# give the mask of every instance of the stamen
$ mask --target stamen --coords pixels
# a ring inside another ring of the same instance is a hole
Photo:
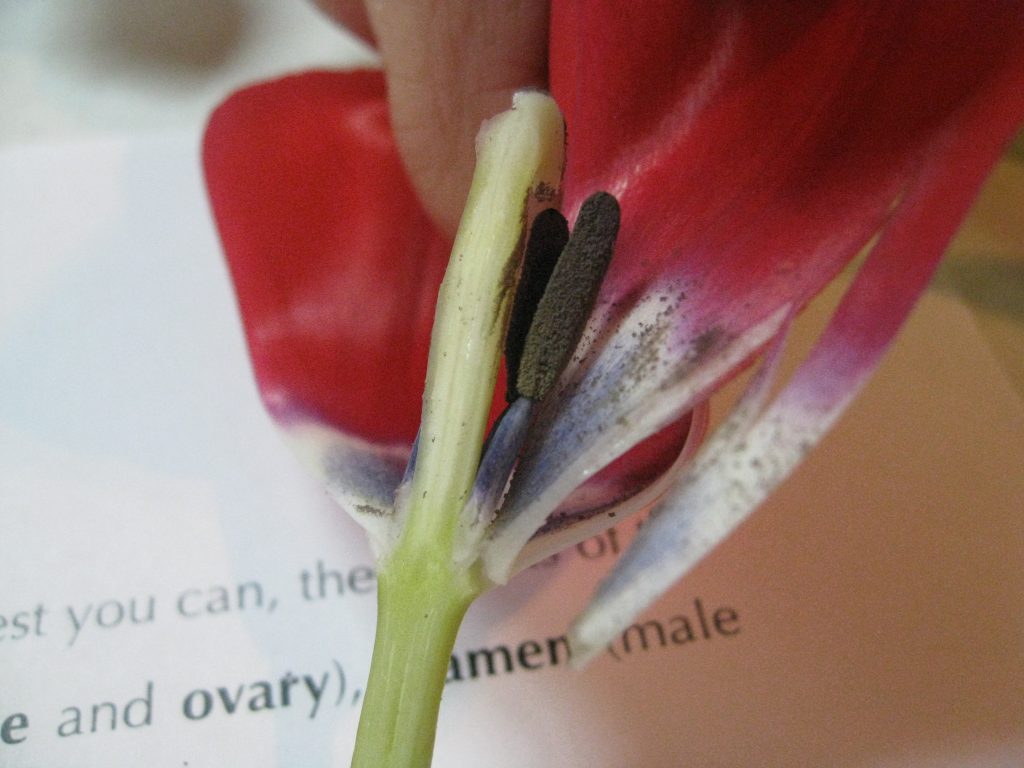
[[[620,220],[620,210],[616,199],[607,192],[598,192],[588,198],[582,205],[574,228],[540,301],[525,341],[515,388],[526,397],[538,402],[549,392],[568,363],[578,343],[594,305],[599,289],[611,260]]]
[[[476,477],[470,503],[476,505],[478,520],[488,522],[498,506],[527,433],[536,403],[530,399],[520,397],[508,406],[495,424],[489,436]]]
[[[526,246],[520,279],[516,291],[505,342],[505,351],[508,385],[505,398],[510,403],[518,397],[519,393],[515,384],[519,375],[520,363],[527,335],[539,304],[559,257],[569,238],[569,230],[566,220],[558,210],[549,207],[535,217]]]

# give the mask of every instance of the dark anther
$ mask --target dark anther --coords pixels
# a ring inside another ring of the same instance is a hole
[[[526,336],[515,382],[517,391],[535,401],[539,401],[549,392],[568,363],[578,343],[594,305],[599,289],[611,260],[620,220],[620,210],[616,198],[605,192],[597,192],[583,203],[574,228],[537,307],[531,326]]]
[[[561,213],[553,208],[543,211],[535,217],[527,242],[520,279],[518,283],[511,313],[505,345],[508,387],[506,394],[507,402],[512,402],[518,395],[515,385],[518,375],[524,344],[536,310],[560,255],[569,239],[568,225]]]

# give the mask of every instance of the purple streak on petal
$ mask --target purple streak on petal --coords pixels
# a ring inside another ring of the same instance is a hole
[[[786,331],[792,318],[791,313],[738,404],[659,504],[609,576],[603,581],[589,605],[572,627],[573,657],[579,663],[584,663],[601,649],[643,609],[670,587],[698,558],[715,546],[746,514],[750,495],[743,480],[760,474],[762,468],[758,450],[773,452],[778,444],[760,445],[753,433],[763,422],[762,411],[773,386],[782,356]]]
[[[366,441],[316,421],[290,421],[280,425],[289,444],[312,474],[324,484],[329,495],[358,522],[366,529],[375,548],[392,537],[394,497],[409,457],[409,449],[403,445],[389,446]]]
[[[484,557],[489,578],[502,583],[510,577],[517,554],[544,525],[551,513],[581,484],[626,451],[697,406],[722,379],[735,371],[777,332],[788,310],[778,312],[737,337],[718,334],[690,339],[674,336],[679,330],[676,304],[661,301],[667,294],[653,292],[634,306],[607,337],[584,346],[583,361],[542,405],[507,496],[492,529]]]
[[[746,429],[750,414],[742,412],[730,419],[736,426],[723,427],[660,505],[658,515],[649,522],[574,624],[571,634],[581,662],[600,650],[610,638],[694,566],[752,512],[787,477],[838,418],[872,372],[926,285],[945,247],[966,212],[984,176],[1013,126],[1014,102],[1003,95],[1000,118],[982,97],[964,105],[955,129],[937,135],[919,171],[816,346],[773,403]]]
[[[486,444],[472,492],[471,503],[476,505],[486,522],[490,520],[507,485],[513,467],[520,453],[536,404],[528,398],[520,397],[511,403],[496,423]]]
[[[509,405],[494,424],[486,441],[472,492],[460,516],[460,529],[453,560],[467,565],[475,560],[478,554],[478,546],[494,516],[505,493],[509,480],[519,456],[537,405],[533,400],[521,395]]]
[[[694,457],[704,438],[710,409],[707,403],[700,403],[688,416],[684,443],[674,462],[653,481],[618,472],[612,464],[573,491],[548,518],[544,525],[520,551],[510,569],[511,573],[517,573],[558,552],[596,534],[622,520],[655,504],[671,485],[682,470]]]

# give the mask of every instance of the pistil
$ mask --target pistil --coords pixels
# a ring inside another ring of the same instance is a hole
[[[400,547],[426,545],[451,552],[458,515],[472,487],[491,404],[516,276],[519,271],[524,225],[536,208],[545,205],[560,184],[565,129],[558,108],[546,94],[522,92],[515,97],[513,109],[487,121],[478,137],[476,171],[438,300],[430,352],[416,465],[406,496],[396,507],[402,529]]]
[[[564,127],[560,112],[551,98],[539,93],[519,93],[512,108],[484,125],[477,142],[477,168],[439,296],[431,342],[421,424],[408,479],[396,497],[395,534],[380,554],[377,634],[353,761],[354,768],[424,768],[430,764],[441,692],[456,631],[469,604],[488,586],[477,561],[459,562],[454,556],[464,509],[480,464],[481,445],[491,405],[516,276],[519,271],[524,227],[540,209],[556,203],[564,152]]]

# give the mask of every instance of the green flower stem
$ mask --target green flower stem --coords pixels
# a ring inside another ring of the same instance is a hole
[[[454,572],[435,563],[404,559],[394,561],[394,567],[382,574],[379,581],[377,633],[368,686],[359,725],[352,768],[426,768],[430,767],[440,702],[455,637],[467,608],[480,592],[480,581],[470,574]]]
[[[550,97],[537,93],[520,93],[514,101],[514,108],[487,121],[478,136],[476,169],[437,304],[426,379],[417,466],[408,495],[409,505],[397,509],[405,538],[429,541],[450,550],[457,532],[457,522],[474,480],[493,396],[519,266],[529,203],[558,189],[562,170],[564,126],[560,112]]]
[[[379,555],[378,624],[368,686],[359,725],[352,768],[425,768],[430,765],[440,701],[456,633],[471,602],[489,586],[478,560],[480,542],[487,522],[476,519],[466,505],[476,476],[521,257],[524,228],[539,208],[557,203],[564,153],[564,122],[551,97],[538,93],[520,93],[513,99],[513,109],[486,121],[477,139],[477,168],[439,296],[431,341],[417,459],[411,480],[397,492],[393,538],[384,542]]]

